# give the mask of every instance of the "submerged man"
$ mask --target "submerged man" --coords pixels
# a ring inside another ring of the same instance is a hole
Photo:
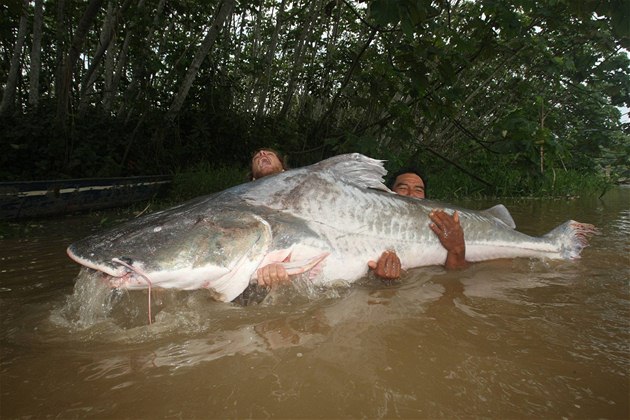
[[[459,215],[456,210],[452,216],[440,209],[434,209],[429,215],[432,222],[429,226],[437,236],[441,244],[447,251],[447,257],[444,265],[446,269],[458,269],[467,267],[469,263],[465,259],[465,246],[463,230],[459,221]],[[406,168],[397,172],[391,177],[391,181],[388,187],[397,194],[420,199],[425,199],[426,185],[425,179],[416,168]],[[377,276],[387,279],[396,279],[400,277],[401,271],[400,260],[394,251],[385,251],[377,262],[373,261],[368,262],[368,266],[372,269]]]
[[[445,263],[445,269],[456,269],[465,267],[469,264],[465,259],[465,247],[463,231],[459,222],[459,216],[456,211],[452,217],[442,210],[436,209],[429,214],[432,221],[430,227],[438,237],[442,245],[447,251],[447,257]],[[421,199],[425,198],[425,182],[420,172],[413,168],[407,168],[396,173],[392,178],[390,189],[398,194]],[[276,151],[272,149],[261,149],[253,155],[251,162],[251,176],[252,180],[284,171],[287,167],[283,157]],[[378,261],[369,261],[368,265],[378,277],[385,279],[398,279],[401,274],[401,261],[394,251],[384,251]],[[289,276],[283,266],[278,263],[273,263],[257,269],[257,284],[263,286],[269,286],[280,283],[286,283],[290,281]]]
[[[266,176],[285,171],[288,167],[285,157],[279,152],[270,148],[263,148],[256,151],[252,157],[250,164],[250,175],[249,177],[252,181]]]

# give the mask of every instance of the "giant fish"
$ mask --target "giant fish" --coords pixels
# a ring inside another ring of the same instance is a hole
[[[593,226],[569,220],[541,237],[533,237],[516,231],[513,219],[502,204],[483,211],[473,211],[438,202],[395,195],[382,183],[386,171],[381,161],[356,153],[333,157],[310,166],[290,170],[247,183],[127,222],[106,232],[93,235],[70,245],[66,251],[72,259],[85,267],[102,272],[110,287],[132,289],[156,287],[184,289],[213,288],[220,300],[231,301],[241,294],[255,278],[257,269],[271,263],[283,263],[290,274],[307,273],[314,284],[325,285],[339,281],[352,282],[368,274],[368,260],[376,260],[384,250],[395,250],[404,268],[443,264],[447,253],[429,226],[429,213],[436,207],[451,213],[458,211],[465,238],[467,260],[472,262],[492,259],[520,257],[558,259],[576,259],[586,245],[588,236],[596,231]]]

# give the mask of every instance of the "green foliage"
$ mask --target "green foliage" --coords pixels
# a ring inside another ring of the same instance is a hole
[[[176,173],[174,176],[169,195],[166,200],[176,203],[191,199],[198,196],[205,195],[220,191],[239,184],[246,181],[246,171],[242,167],[224,166],[214,167],[209,164],[204,162],[196,165],[188,170]]]
[[[168,0],[163,10],[156,9],[158,2],[132,3],[129,9],[116,15],[115,37],[99,64],[96,56],[106,13],[100,9],[82,45],[71,45],[86,4],[79,2],[65,4],[65,31],[56,28],[57,8],[45,6],[38,109],[28,102],[32,36],[26,36],[13,108],[0,117],[0,179],[6,180],[178,173],[181,199],[216,190],[221,185],[195,179],[243,179],[224,168],[245,168],[254,149],[271,146],[288,154],[292,166],[303,166],[338,153],[361,152],[386,161],[389,168],[418,164],[430,178],[429,190],[448,198],[469,195],[572,194],[581,188],[598,189],[600,178],[612,183],[628,178],[629,136],[620,123],[617,107],[630,106],[630,59],[622,47],[628,48],[628,2],[541,0],[439,2],[427,0],[382,0],[311,3],[286,0],[284,14],[277,16],[281,0],[239,3],[199,68],[191,67],[216,13],[219,1]],[[0,8],[0,74],[8,74],[21,4],[12,0],[8,8]],[[73,69],[67,120],[58,120],[59,62],[71,48],[79,48],[81,60]],[[164,118],[190,72],[196,74],[174,123]],[[97,63],[93,85],[85,90],[86,69]]]
[[[522,196],[531,197],[555,197],[601,195],[611,184],[602,173],[588,173],[572,170],[567,171],[559,168],[551,168],[542,175],[533,173],[526,174],[512,166],[506,165],[494,170],[491,177],[485,179],[490,182],[492,186],[487,186],[464,174],[452,168],[428,174],[427,190],[428,198],[450,201],[457,198],[473,197],[477,198],[488,197]]]

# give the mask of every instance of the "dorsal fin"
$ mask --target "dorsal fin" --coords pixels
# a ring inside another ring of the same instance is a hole
[[[496,218],[505,224],[510,228],[515,229],[516,225],[511,215],[505,206],[501,204],[499,204],[483,211]]]
[[[318,166],[319,170],[331,173],[334,178],[360,188],[372,188],[386,191],[390,191],[383,183],[383,178],[387,173],[382,160],[373,159],[358,153],[339,155],[322,161],[312,166]]]

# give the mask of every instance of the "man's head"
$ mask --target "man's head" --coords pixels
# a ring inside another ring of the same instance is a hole
[[[278,151],[268,148],[264,148],[256,151],[252,157],[250,166],[251,180],[254,180],[286,170],[287,166],[284,158]]]
[[[404,168],[393,174],[388,185],[391,190],[398,194],[418,198],[425,198],[426,183],[425,178],[416,168]]]

